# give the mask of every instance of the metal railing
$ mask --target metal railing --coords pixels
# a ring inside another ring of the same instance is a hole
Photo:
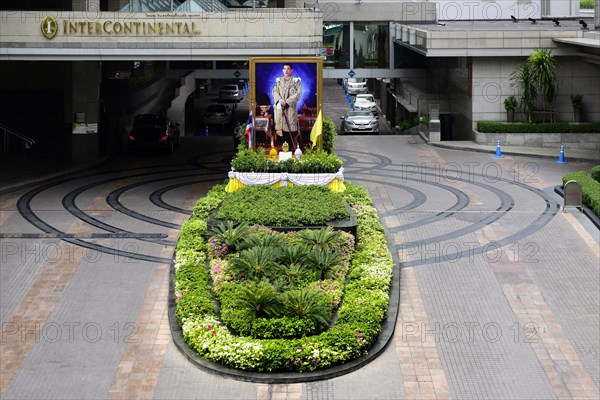
[[[35,145],[35,140],[24,135],[0,123],[0,131],[2,131],[2,148],[0,154],[2,155],[2,159],[8,157],[10,153],[18,147],[21,153],[20,156],[23,160],[27,157],[26,151]],[[14,143],[16,139],[17,143]]]

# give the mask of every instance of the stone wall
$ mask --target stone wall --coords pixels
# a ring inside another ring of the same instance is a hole
[[[581,150],[593,150],[600,151],[600,133],[510,133],[506,134],[494,133],[485,133],[474,131],[475,135],[475,142],[479,144],[492,145],[496,145],[499,138],[503,145],[512,146],[547,148],[560,148],[560,144],[564,144],[566,149]]]

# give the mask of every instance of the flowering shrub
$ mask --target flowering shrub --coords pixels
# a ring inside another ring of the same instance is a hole
[[[279,318],[277,323],[287,339],[273,339],[273,326],[263,318],[248,318],[244,310],[231,307],[221,307],[221,318],[237,321],[236,331],[252,331],[263,339],[234,334],[218,317],[211,299],[212,293],[230,305],[236,290],[233,275],[228,272],[231,257],[236,257],[238,253],[227,256],[220,245],[214,242],[187,239],[177,249],[175,287],[177,315],[186,343],[204,358],[229,367],[251,371],[265,372],[286,371],[312,371],[344,363],[366,354],[381,331],[381,325],[387,313],[393,264],[380,222],[365,189],[347,182],[348,194],[345,198],[354,208],[358,223],[358,238],[351,262],[332,268],[329,272],[330,278],[309,283],[304,289],[322,296],[331,307],[338,307],[338,317],[333,325],[321,333],[299,337],[297,331],[311,331],[309,319]],[[217,206],[215,199],[222,195],[214,192],[223,188],[212,190],[197,203],[191,220],[207,220],[212,205]],[[195,232],[202,232],[202,222],[192,222]],[[290,237],[286,243],[291,244],[297,243],[298,239]],[[340,250],[348,260],[348,250]],[[210,258],[207,268],[204,261]],[[341,241],[352,242],[347,237]]]
[[[312,152],[308,152],[301,157],[300,161],[295,161],[291,159],[283,161],[276,161],[270,160],[267,152],[261,150],[257,151],[246,149],[242,149],[238,151],[231,164],[235,171],[242,172],[278,172],[301,173],[334,173],[338,171],[342,165],[342,161],[334,154],[319,150]]]

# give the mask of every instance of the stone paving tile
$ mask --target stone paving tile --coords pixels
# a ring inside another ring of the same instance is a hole
[[[0,397],[2,397],[20,370],[31,349],[39,340],[40,331],[62,296],[65,285],[69,282],[83,258],[82,253],[68,257],[61,257],[56,259],[46,258],[47,262],[29,289],[15,309],[10,318],[2,324],[2,339],[0,343],[0,365],[2,372],[0,380]],[[87,228],[81,221],[75,221],[70,227],[72,231],[85,232]]]
[[[268,385],[239,381],[216,375],[190,364],[172,342],[167,347],[160,370],[154,393],[154,398],[162,400],[166,399],[179,400],[187,399],[204,400],[219,400],[244,399],[251,400],[261,398],[270,399]]]
[[[366,399],[535,398],[593,398],[598,393],[597,378],[598,346],[594,347],[594,323],[598,318],[598,285],[590,261],[598,258],[597,240],[576,224],[578,215],[556,217],[538,233],[527,237],[528,242],[539,243],[539,264],[531,265],[515,259],[510,245],[502,249],[503,258],[490,262],[494,252],[479,255],[472,260],[445,260],[402,270],[400,313],[393,342],[378,358],[355,372],[330,380],[290,385],[267,385],[236,381],[211,374],[192,366],[173,346],[166,316],[168,267],[157,265],[141,306],[135,313],[140,330],[137,343],[129,343],[96,368],[91,376],[111,372],[110,398],[203,399],[327,399],[362,400]],[[526,168],[523,159],[508,157],[498,162],[489,155],[436,149],[417,144],[413,137],[384,136],[370,141],[361,136],[339,138],[340,154],[355,158],[357,162],[348,165],[347,176],[368,187],[388,229],[405,225],[433,215],[454,203],[455,197],[444,192],[447,187],[457,188],[471,200],[466,210],[433,224],[393,234],[397,244],[445,235],[439,246],[470,241],[487,244],[533,223],[537,211],[545,202],[517,184],[534,177],[531,185],[546,190],[559,175],[554,164],[541,161],[532,169]],[[44,321],[57,310],[57,298],[72,282],[68,274],[61,277],[40,273],[34,296],[25,295],[14,312],[35,321]],[[23,371],[23,360],[39,360],[27,354],[44,351],[47,347],[24,348],[23,354],[18,354],[18,347],[4,346],[14,353],[2,365],[3,379],[5,370],[20,373],[19,387],[13,379],[9,398],[26,396],[25,377],[34,375],[31,370]],[[500,204],[498,196],[476,182],[495,187],[509,194],[514,202],[511,212],[499,221],[462,234],[458,240],[452,233],[478,222],[484,212],[495,209]],[[466,162],[478,163],[477,170],[500,171],[506,180],[514,176],[514,167],[521,168],[514,182],[489,182],[491,175],[460,182],[433,175],[451,167],[465,168]],[[123,200],[123,204],[162,219],[182,223],[188,216],[160,211],[148,201],[147,192],[159,187],[153,184],[145,190],[133,189]],[[197,196],[213,184],[204,182],[189,186],[190,191],[174,190],[164,196],[170,204],[182,203],[190,210]],[[40,388],[49,387],[48,398],[55,396],[60,385],[72,385],[64,397],[76,398],[72,379],[60,377],[49,373],[35,384]],[[121,222],[118,213],[111,215],[105,203],[88,211],[106,223]],[[424,195],[425,203],[410,212],[396,212],[414,199],[402,185]],[[77,200],[79,205],[88,207],[104,189],[98,188]],[[539,327],[537,343],[525,342],[532,321]],[[580,250],[581,255],[570,260],[564,257],[573,247]],[[140,245],[140,251],[160,252],[155,245]],[[403,179],[403,175],[417,179],[422,171],[424,183]],[[169,257],[172,246],[161,247],[163,257]],[[132,225],[151,229],[151,225],[131,221]],[[562,235],[568,236],[561,244],[552,239]],[[57,196],[50,205],[59,207],[61,198]],[[492,337],[498,327],[503,331],[500,338]],[[169,239],[175,240],[176,232],[168,230]],[[82,371],[81,378],[90,378],[89,371]],[[424,165],[424,169],[416,173],[412,168]],[[61,224],[68,228],[69,220],[63,219]],[[473,327],[473,342],[467,337]],[[48,206],[37,200],[36,207]],[[544,247],[545,242],[552,243],[553,248]],[[459,331],[463,336],[455,342]]]
[[[579,397],[595,399],[599,396],[598,388],[578,357],[577,353],[571,345],[570,341],[544,300],[539,288],[533,282],[507,285],[502,285],[503,290],[519,320],[524,340],[531,344],[558,398],[572,398]],[[593,393],[592,397],[586,396]]]
[[[395,346],[397,356],[400,361],[403,385],[408,399],[452,399],[445,373],[440,361],[433,335],[422,336],[422,327],[430,325],[413,268],[406,267],[401,269],[400,308],[393,342]]]
[[[109,399],[148,399],[153,398],[155,388],[164,354],[170,341],[168,335],[170,331],[168,327],[168,289],[169,265],[160,264],[156,268],[149,286],[136,324],[139,328],[135,342],[128,344],[116,371],[115,378],[109,392]],[[161,255],[168,256],[171,250],[166,248]]]

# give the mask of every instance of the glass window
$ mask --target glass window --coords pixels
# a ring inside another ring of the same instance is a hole
[[[389,68],[389,28],[388,23],[360,23],[354,22],[354,68]]]
[[[323,43],[322,56],[324,56],[323,67],[333,69],[350,69],[350,49],[349,45],[350,31],[350,23],[343,23],[323,22]]]

